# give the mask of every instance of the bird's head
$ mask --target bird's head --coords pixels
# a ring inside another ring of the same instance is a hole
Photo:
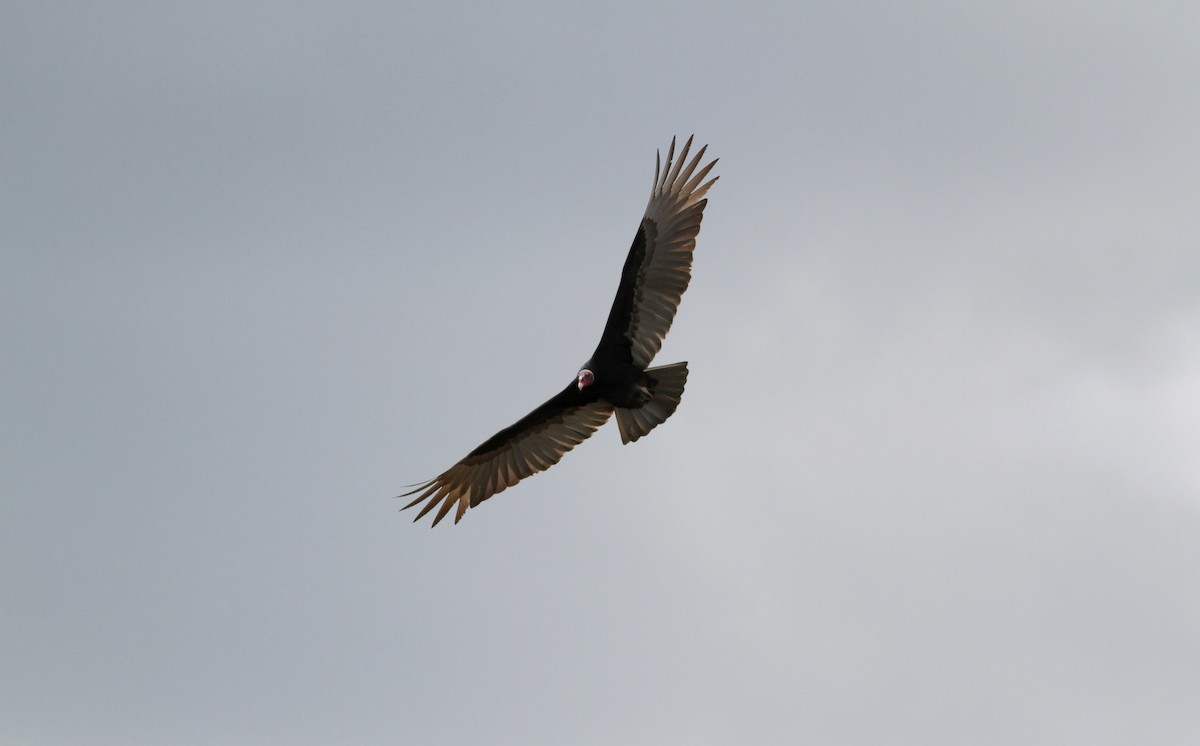
[[[595,379],[594,374],[586,368],[579,371],[577,381],[578,389],[581,391],[594,383]]]

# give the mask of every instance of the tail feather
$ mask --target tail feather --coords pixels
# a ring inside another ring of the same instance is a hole
[[[619,430],[624,444],[638,440],[667,419],[673,414],[680,402],[688,374],[686,361],[669,365],[647,369],[646,373],[656,382],[653,389],[653,398],[643,406],[634,409],[620,408],[615,409]]]

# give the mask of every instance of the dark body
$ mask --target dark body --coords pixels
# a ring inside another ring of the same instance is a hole
[[[581,366],[580,370],[591,370],[596,382],[582,391],[574,380],[563,390],[512,425],[498,432],[471,452],[468,457],[485,454],[502,445],[516,435],[551,419],[559,412],[563,405],[580,406],[601,401],[607,402],[615,407],[636,408],[643,406],[651,399],[655,380],[646,374],[645,369],[633,363],[630,343],[620,330],[627,328],[633,311],[634,292],[637,270],[645,257],[645,228],[640,226],[622,271],[620,285],[600,340],[591,357]]]

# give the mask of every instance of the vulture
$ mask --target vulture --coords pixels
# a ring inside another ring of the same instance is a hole
[[[624,264],[617,292],[596,350],[565,388],[509,427],[502,429],[437,477],[419,484],[399,497],[417,496],[401,510],[425,503],[414,522],[438,506],[432,525],[436,526],[456,505],[455,524],[468,510],[530,475],[548,469],[605,423],[614,412],[623,444],[637,441],[670,417],[679,405],[688,373],[686,361],[648,368],[663,343],[691,277],[692,255],[707,201],[704,196],[717,178],[706,179],[717,160],[700,167],[707,145],[687,160],[692,141],[690,137],[676,158],[673,138],[664,166],[658,154],[651,194]]]

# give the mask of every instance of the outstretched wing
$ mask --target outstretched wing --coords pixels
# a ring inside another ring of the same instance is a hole
[[[676,142],[672,140],[665,167],[659,168],[660,162],[656,160],[656,172],[651,197],[627,258],[616,297],[599,346],[607,353],[643,368],[647,366],[658,352],[675,316],[681,297],[690,282],[693,251],[706,204],[705,194],[718,177],[703,181],[717,161],[712,161],[697,171],[707,146],[702,147],[688,163],[687,158],[692,142],[690,136],[678,159],[674,158]]]
[[[457,503],[456,524],[469,507],[473,507],[526,477],[549,468],[606,422],[613,408],[590,392],[581,392],[573,380],[567,387],[514,424],[497,433],[457,463],[435,478],[421,484],[400,497],[422,493],[403,508],[410,508],[423,501],[428,501],[413,520],[417,521],[440,502],[441,506],[433,521],[434,527]]]

